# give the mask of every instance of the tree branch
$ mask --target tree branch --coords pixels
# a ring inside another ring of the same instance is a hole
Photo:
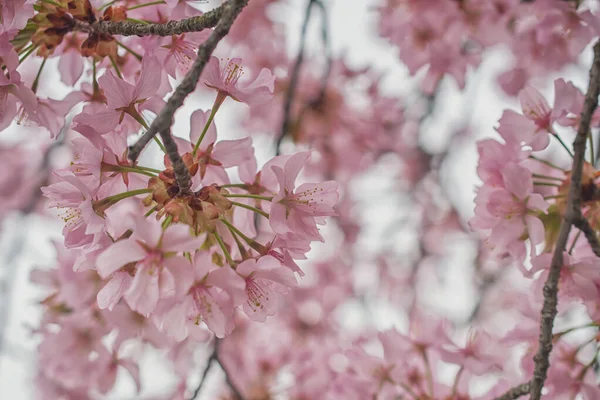
[[[291,108],[295,95],[298,83],[300,70],[302,64],[304,60],[304,52],[306,41],[307,28],[311,15],[311,11],[317,0],[309,0],[307,5],[304,19],[301,30],[300,45],[295,63],[292,72],[289,83],[284,106],[284,116],[281,131],[276,142],[276,154],[279,155],[281,144],[290,129]]]
[[[530,383],[528,382],[520,385],[509,390],[503,395],[499,397],[495,398],[495,400],[511,400],[518,399],[518,398],[527,394],[530,392]]]
[[[216,339],[213,351],[212,352],[208,359],[200,381],[189,400],[195,400],[200,393],[205,381],[209,371],[214,361],[218,360],[217,359],[218,339]]]
[[[137,22],[125,21],[97,21],[91,24],[74,19],[74,30],[93,33],[128,36],[146,36],[150,35],[161,36],[165,36],[178,35],[189,32],[196,32],[216,26],[223,15],[226,7],[230,2],[228,2],[202,15],[193,17],[186,19],[159,24],[152,23],[146,24]]]
[[[591,226],[589,222],[578,208],[576,217],[573,222],[574,226],[575,226],[582,232],[583,232],[590,245],[592,250],[596,256],[600,257],[600,242],[597,235],[595,230]]]
[[[586,142],[590,127],[591,117],[598,104],[598,96],[600,92],[600,41],[594,45],[594,58],[590,73],[590,80],[576,137],[573,144],[574,152],[571,182],[569,189],[566,213],[561,225],[552,259],[549,273],[543,289],[544,301],[541,313],[539,347],[534,359],[535,365],[533,377],[531,381],[531,400],[539,400],[550,364],[548,359],[552,349],[552,330],[555,317],[557,313],[558,295],[558,283],[563,262],[563,253],[566,247],[571,227],[581,213],[581,198],[582,184],[581,184]]]
[[[199,394],[202,388],[207,376],[213,362],[216,362],[220,367],[224,373],[225,377],[225,380],[235,399],[240,400],[244,400],[244,398],[240,392],[233,383],[230,376],[227,371],[224,365],[219,357],[219,347],[222,340],[216,337],[213,351],[207,361],[207,364],[204,370],[199,384],[192,395],[189,400],[195,400]]]
[[[191,183],[191,178],[188,167],[187,167],[179,153],[177,146],[171,134],[170,129],[159,132],[160,134],[168,156],[173,166],[174,173],[179,187],[179,194],[185,195],[190,194]]]
[[[229,31],[236,18],[249,1],[247,0],[230,0],[222,6],[224,11],[221,19],[215,29],[207,40],[198,48],[198,56],[193,65],[173,94],[168,100],[166,105],[152,123],[149,128],[139,140],[139,141],[129,148],[129,157],[132,161],[136,161],[139,155],[148,142],[159,132],[168,131],[172,125],[175,112],[181,107],[186,97],[195,89],[203,70],[216,46],[219,42]]]

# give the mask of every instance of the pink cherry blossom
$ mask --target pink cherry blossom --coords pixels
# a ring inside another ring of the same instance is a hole
[[[310,155],[309,151],[292,156],[286,163],[283,169],[274,165],[272,169],[279,181],[279,191],[272,201],[270,220],[270,224],[274,232],[281,234],[291,232],[305,238],[323,240],[316,225],[321,222],[320,217],[337,215],[332,207],[337,203],[339,196],[337,191],[338,183],[331,181],[315,184],[303,184],[296,188],[295,183],[301,169],[305,164]]]
[[[237,266],[236,271],[245,281],[246,300],[243,305],[243,309],[250,319],[257,321],[265,321],[268,316],[275,315],[281,305],[277,295],[286,293],[289,288],[296,285],[296,281],[291,270],[282,266],[278,260],[270,256],[263,256],[257,260],[253,259],[246,260]]]
[[[211,56],[204,75],[204,81],[207,86],[218,91],[218,96],[214,107],[218,107],[225,99],[228,96],[237,101],[243,102],[249,105],[256,105],[264,103],[273,97],[274,85],[275,78],[269,70],[265,68],[262,69],[257,77],[251,82],[247,82],[243,85],[239,80],[243,76],[244,72],[241,58],[236,58],[224,60],[219,60],[216,56]]]

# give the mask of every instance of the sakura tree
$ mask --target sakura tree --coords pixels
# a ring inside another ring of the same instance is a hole
[[[31,214],[43,225],[62,220],[62,239],[53,242],[55,259],[29,270],[29,278],[42,294],[37,298],[41,319],[27,329],[36,344],[31,382],[37,399],[62,399],[392,399],[600,399],[600,174],[599,170],[600,6],[593,0],[387,0],[344,3],[343,7],[362,7],[361,22],[376,28],[368,40],[384,43],[404,70],[403,90],[390,93],[388,79],[369,58],[359,68],[332,47],[332,17],[342,0],[227,0],[220,2],[189,0],[0,0],[0,185],[2,238],[21,235],[6,221]],[[484,123],[496,131],[490,136],[468,116],[495,97],[519,103]],[[435,124],[444,99],[465,97],[464,118],[457,124]],[[484,100],[468,97],[495,54],[501,54]],[[0,351],[7,352],[6,313],[18,290],[2,290]],[[171,382],[156,388],[146,376],[158,366]],[[464,313],[450,311],[461,291],[471,293]],[[468,150],[477,158],[478,183],[469,182]],[[7,283],[16,272],[8,256],[1,277]],[[576,65],[582,68],[581,85],[567,77]],[[289,16],[300,9],[305,10],[297,27]],[[8,255],[29,251],[22,241]],[[475,197],[456,195],[465,184]]]

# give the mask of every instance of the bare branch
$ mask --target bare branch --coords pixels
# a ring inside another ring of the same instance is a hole
[[[220,344],[222,340],[216,337],[213,351],[208,359],[207,364],[203,372],[201,380],[199,384],[195,390],[190,400],[195,400],[201,390],[206,379],[207,375],[212,363],[215,362],[219,365],[224,373],[226,383],[233,395],[235,399],[240,400],[244,400],[244,398],[240,392],[233,383],[230,376],[227,371],[224,365],[219,357],[219,350]]]
[[[189,400],[195,400],[200,393],[203,386],[206,380],[208,373],[214,361],[218,360],[217,359],[218,339],[216,339],[213,351],[212,352],[208,359],[200,381]]]
[[[196,87],[203,70],[209,59],[212,53],[221,39],[228,33],[236,18],[249,1],[247,0],[230,0],[222,6],[224,10],[222,17],[215,29],[207,40],[198,48],[198,56],[193,65],[173,94],[168,100],[166,105],[152,123],[149,128],[139,140],[139,141],[129,148],[129,157],[132,161],[136,161],[139,155],[148,142],[159,132],[164,132],[169,130],[173,122],[174,115],[178,108],[182,106],[185,99]]]
[[[535,365],[533,377],[531,381],[531,400],[539,400],[549,366],[549,358],[552,348],[552,333],[553,323],[557,313],[558,295],[558,283],[563,262],[563,252],[565,251],[571,227],[581,213],[581,207],[582,175],[587,137],[589,132],[592,115],[598,104],[598,96],[600,92],[600,41],[594,47],[594,60],[590,72],[590,80],[576,137],[573,145],[574,151],[571,184],[569,189],[566,213],[561,225],[552,259],[549,273],[543,289],[544,301],[541,313],[539,347],[534,359]]]
[[[518,399],[518,398],[527,394],[530,392],[530,383],[528,382],[512,388],[509,390],[503,395],[499,397],[495,398],[495,400],[511,400]]]
[[[298,52],[297,58],[293,68],[289,83],[284,106],[284,113],[281,131],[276,142],[276,154],[279,155],[281,144],[290,129],[291,117],[291,109],[294,99],[298,83],[300,70],[302,64],[304,60],[304,52],[306,41],[307,28],[310,20],[312,9],[316,2],[316,0],[309,0],[306,10],[301,30],[300,46]]]
[[[161,36],[166,36],[177,35],[189,32],[197,32],[207,28],[211,28],[217,25],[224,13],[224,10],[230,1],[202,15],[193,17],[186,19],[159,24],[151,23],[146,24],[137,22],[125,21],[98,21],[91,24],[74,19],[74,30],[93,33],[128,36],[146,36],[150,35]]]

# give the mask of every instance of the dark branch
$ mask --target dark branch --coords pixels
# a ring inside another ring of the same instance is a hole
[[[189,18],[177,21],[170,21],[166,23],[160,24],[151,23],[147,24],[137,22],[125,21],[98,21],[91,24],[77,20],[73,20],[75,30],[91,33],[93,32],[103,34],[129,36],[146,36],[150,35],[161,36],[166,36],[177,35],[189,32],[196,32],[216,26],[224,13],[224,10],[228,3],[226,3],[202,15]]]
[[[316,2],[316,0],[309,0],[306,10],[304,19],[301,30],[300,45],[297,56],[290,79],[284,105],[284,113],[281,131],[276,142],[276,154],[279,155],[282,141],[287,135],[290,128],[291,120],[291,109],[295,96],[299,78],[300,69],[304,60],[304,52],[306,41],[307,28],[311,15],[312,9]]]
[[[164,145],[168,156],[173,166],[174,173],[179,187],[179,194],[185,195],[190,194],[191,183],[191,177],[188,168],[182,159],[178,151],[178,149],[169,129],[160,133]]]
[[[200,393],[203,386],[206,380],[208,373],[212,366],[213,362],[217,360],[218,339],[216,339],[213,351],[212,352],[208,359],[200,381],[189,400],[195,400]]]
[[[600,257],[600,243],[597,235],[595,230],[591,226],[589,222],[583,215],[580,209],[578,209],[577,215],[573,222],[574,226],[575,226],[582,232],[583,232],[590,245],[592,250],[596,256]]]
[[[150,140],[159,132],[168,131],[173,123],[174,115],[178,108],[181,107],[186,97],[195,89],[203,70],[207,63],[212,53],[221,39],[228,33],[236,18],[249,1],[247,0],[230,0],[222,6],[224,9],[222,18],[210,36],[198,49],[198,56],[193,65],[173,94],[168,100],[166,105],[152,123],[146,132],[129,150],[129,157],[132,161],[136,161],[141,152]]]
[[[527,394],[530,392],[530,383],[528,382],[520,385],[511,389],[508,391],[503,395],[499,397],[495,398],[495,400],[511,400],[518,399],[518,398]]]
[[[582,174],[587,137],[589,133],[592,115],[598,104],[598,97],[600,90],[600,41],[594,47],[594,60],[590,72],[590,80],[576,137],[573,145],[574,151],[571,184],[569,188],[568,199],[565,217],[562,222],[553,255],[549,273],[543,289],[544,302],[541,313],[539,347],[534,359],[535,365],[533,377],[531,381],[531,400],[539,400],[547,376],[547,372],[550,365],[549,358],[552,348],[552,333],[553,323],[557,313],[558,297],[558,283],[563,262],[563,253],[566,248],[571,227],[581,214],[581,208]]]

